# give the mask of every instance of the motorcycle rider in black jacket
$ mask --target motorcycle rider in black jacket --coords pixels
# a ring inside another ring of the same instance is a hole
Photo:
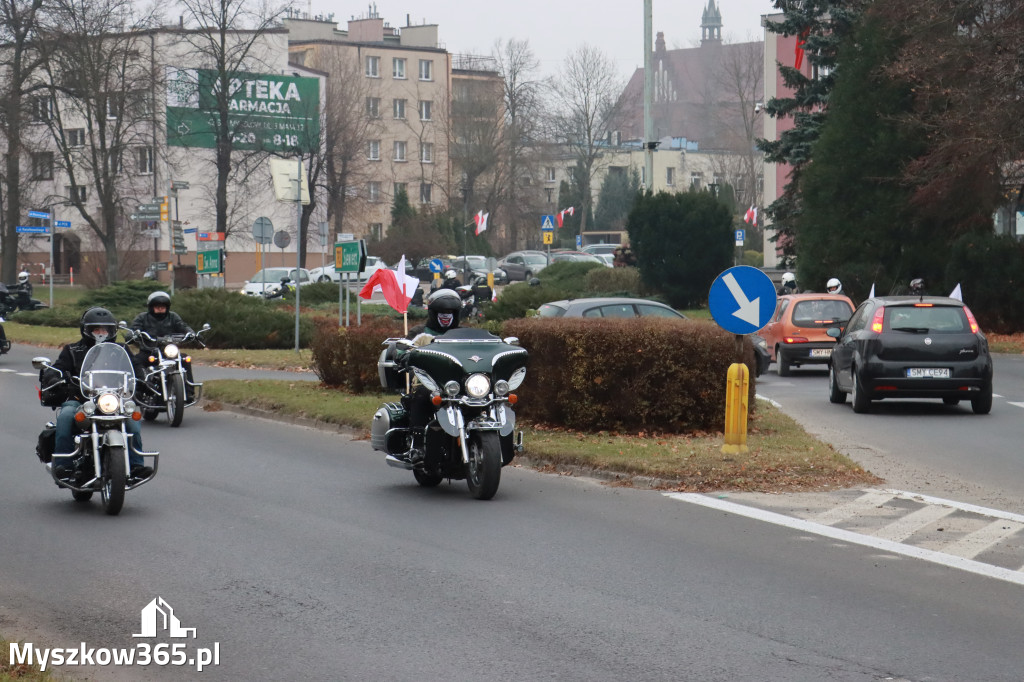
[[[106,308],[94,307],[85,311],[80,321],[81,340],[64,346],[52,367],[61,373],[44,369],[41,382],[44,393],[49,389],[50,396],[45,404],[55,404],[63,397],[59,405],[56,420],[56,437],[54,447],[55,453],[66,454],[74,451],[74,416],[85,399],[81,394],[80,387],[70,381],[70,377],[80,377],[83,362],[88,351],[98,343],[115,342],[118,326],[113,316]],[[152,468],[144,465],[144,459],[130,450],[130,478],[146,478],[153,473]],[[133,436],[134,449],[142,450],[140,422],[130,419],[125,422],[127,432]],[[51,388],[66,378],[63,396],[55,396],[52,392],[60,392],[59,388]]]
[[[147,311],[137,315],[131,323],[130,328],[135,331],[144,331],[153,338],[159,338],[169,336],[173,334],[194,334],[193,330],[177,313],[170,310],[171,300],[170,295],[163,291],[155,291],[147,298]],[[187,363],[185,367],[186,377],[186,399],[191,401],[193,394],[193,379],[191,363]]]

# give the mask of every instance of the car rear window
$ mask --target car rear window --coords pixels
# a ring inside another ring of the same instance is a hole
[[[791,319],[794,325],[805,327],[828,327],[837,321],[845,321],[849,319],[853,311],[844,300],[813,300],[797,301],[794,306]]]
[[[970,331],[970,326],[962,308],[958,306],[891,306],[886,308],[886,320],[891,331],[907,331],[923,333],[961,333]]]
[[[543,317],[560,317],[564,316],[566,309],[562,307],[550,304],[545,304],[538,308],[538,316]]]
[[[583,312],[583,317],[631,318],[636,317],[636,312],[631,304],[612,304],[591,308]]]
[[[684,318],[684,316],[671,309],[659,306],[648,304],[638,304],[637,307],[639,310],[641,316],[648,317],[664,317],[678,319]]]

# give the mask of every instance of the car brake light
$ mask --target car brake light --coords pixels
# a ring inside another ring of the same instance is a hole
[[[804,343],[808,342],[808,339],[805,337],[792,336],[788,336],[783,338],[783,342],[787,344]]]
[[[980,328],[973,314],[968,307],[964,306],[964,312],[966,313],[972,333],[979,333]]]
[[[929,303],[916,303],[915,302],[914,307],[933,307],[933,304]]]
[[[881,333],[883,328],[884,307],[881,307],[875,311],[871,325],[871,330],[876,333]]]

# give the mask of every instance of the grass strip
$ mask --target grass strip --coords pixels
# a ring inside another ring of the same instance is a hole
[[[626,483],[635,476],[657,479],[656,487],[688,491],[719,491],[732,490],[771,492],[839,489],[859,485],[875,485],[882,481],[828,445],[806,433],[796,422],[766,402],[761,404],[748,425],[747,454],[722,454],[723,436],[718,433],[680,435],[649,433],[627,434],[602,432],[584,433],[522,423],[526,459],[539,469],[556,472],[590,471],[619,477]],[[352,395],[311,382],[262,380],[211,380],[204,384],[204,397],[214,410],[218,402],[273,412],[278,416],[299,417],[355,428],[368,436],[372,415],[382,402],[396,399],[391,394]]]

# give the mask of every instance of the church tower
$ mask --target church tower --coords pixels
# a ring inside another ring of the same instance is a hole
[[[720,11],[716,5],[715,0],[709,0],[707,7],[703,10],[701,27],[702,31],[702,36],[701,45],[710,44],[722,44],[722,19]]]

